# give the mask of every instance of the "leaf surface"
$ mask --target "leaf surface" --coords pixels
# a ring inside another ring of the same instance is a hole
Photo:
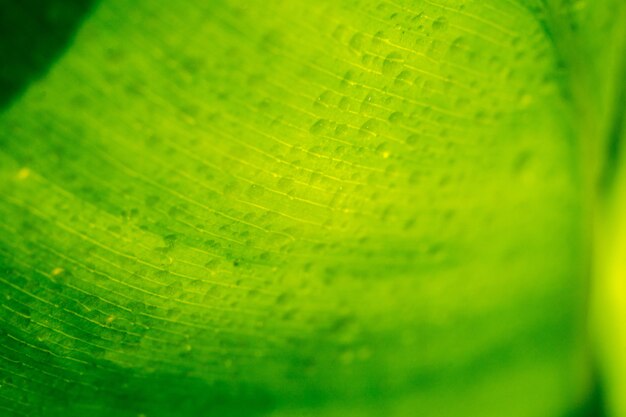
[[[612,105],[618,65],[581,62],[572,51],[594,49],[601,35],[611,40],[617,27],[605,24],[616,1],[549,3],[527,1],[363,0],[296,2],[289,0],[184,2],[103,0],[85,22],[67,52],[0,117],[0,340],[0,408],[9,415],[82,416],[314,415],[319,416],[559,416],[577,412],[588,402],[592,384],[583,329],[586,303],[586,169],[600,159],[605,140],[588,141],[583,135],[601,134]],[[617,62],[619,41],[607,42],[599,61]],[[590,145],[589,159],[580,153]]]

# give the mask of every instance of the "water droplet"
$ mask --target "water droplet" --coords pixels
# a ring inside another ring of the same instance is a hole
[[[281,177],[278,181],[277,185],[281,191],[290,191],[292,190],[294,186],[294,180],[288,177]]]
[[[416,220],[415,218],[411,218],[407,220],[406,220],[403,226],[403,230],[407,231],[412,229],[415,226]]]
[[[156,195],[150,195],[145,198],[145,202],[146,206],[151,207],[155,206],[159,201],[160,198]]]
[[[422,176],[421,172],[417,171],[413,171],[409,176],[408,180],[409,184],[414,185],[418,184],[419,183]]]
[[[314,103],[315,107],[328,107],[331,101],[333,93],[329,90],[326,90],[318,96]]]
[[[248,187],[247,191],[247,195],[252,198],[256,198],[260,197],[264,194],[265,190],[266,189],[262,186],[254,184],[253,184]]]
[[[372,111],[373,107],[373,97],[371,94],[367,94],[364,98],[361,103],[360,110],[360,112],[366,114]]]
[[[178,237],[176,234],[170,234],[163,237],[164,245],[165,243],[166,248],[170,249],[174,247]]]
[[[228,196],[231,195],[235,195],[238,193],[239,189],[239,185],[238,183],[234,181],[230,181],[224,185],[223,190],[224,195]]]
[[[391,52],[393,53],[388,54],[385,59],[383,63],[383,73],[387,75],[391,75],[398,71],[401,65],[402,61],[402,55],[396,52]]]
[[[347,110],[349,108],[350,100],[348,97],[344,96],[340,99],[340,100],[338,104],[339,109],[343,110]]]
[[[327,123],[325,119],[320,119],[318,120],[312,124],[309,130],[311,134],[317,135],[321,133],[324,129]]]
[[[167,296],[171,298],[175,298],[179,297],[182,293],[183,292],[183,288],[182,284],[178,281],[176,281],[164,287],[162,287],[161,292],[162,295]]]
[[[467,42],[464,37],[458,37],[450,44],[449,51],[451,55],[460,55],[465,51],[468,49]]]
[[[364,41],[364,37],[361,33],[357,32],[351,38],[349,42],[349,46],[357,51],[362,49],[363,43]]]
[[[279,294],[276,299],[276,304],[281,305],[285,305],[289,303],[292,299],[292,295],[290,293],[284,292],[280,294]]]
[[[531,165],[532,159],[532,153],[526,150],[519,153],[515,158],[513,164],[513,173],[517,175],[522,175],[526,173]]]
[[[372,48],[377,49],[382,46],[383,43],[386,39],[385,33],[382,31],[378,31],[373,37],[371,42]]]
[[[427,53],[429,56],[434,57],[438,56],[442,50],[442,42],[441,42],[437,40],[432,40],[428,48]]]
[[[340,137],[346,135],[346,134],[348,131],[348,126],[345,124],[337,124],[337,125],[334,132],[336,134],[334,135]]]
[[[405,141],[407,144],[412,146],[418,143],[419,138],[418,135],[414,134],[410,134],[405,140]]]
[[[354,83],[354,78],[355,76],[353,71],[347,70],[349,71],[346,71],[341,81],[341,87],[345,88],[348,87],[352,86]]]
[[[485,111],[480,110],[475,113],[475,118],[476,122],[481,123],[485,123],[485,122],[487,119],[487,115]]]
[[[329,330],[339,341],[343,342],[347,342],[353,339],[356,335],[358,331],[357,321],[350,315],[342,315],[331,324]]]
[[[343,43],[345,38],[347,35],[348,30],[345,25],[339,24],[334,30],[332,34],[332,37],[338,41]]]
[[[389,122],[396,124],[400,122],[403,117],[403,114],[400,112],[394,112],[390,114],[388,118]]]
[[[448,22],[446,18],[442,16],[436,19],[432,22],[432,26],[433,30],[439,31],[447,29],[448,25]]]
[[[396,85],[401,84],[409,84],[410,82],[409,80],[412,74],[408,71],[404,70],[405,71],[401,71],[396,77],[394,81]]]
[[[375,135],[375,130],[376,120],[374,119],[369,119],[361,125],[361,127],[359,131],[359,134],[363,136],[371,136]]]
[[[390,152],[388,149],[388,144],[385,142],[384,142],[377,146],[376,151],[379,154],[385,159],[389,158],[390,154]]]

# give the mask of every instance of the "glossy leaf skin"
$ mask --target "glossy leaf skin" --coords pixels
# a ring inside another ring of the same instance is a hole
[[[8,415],[119,416],[490,416],[531,417],[582,415],[593,391],[585,329],[587,278],[586,162],[581,156],[582,137],[605,123],[580,122],[580,103],[588,89],[579,86],[563,43],[594,45],[589,35],[565,36],[552,12],[580,10],[568,3],[536,4],[521,1],[367,0],[296,2],[291,0],[183,2],[103,0],[87,18],[67,52],[0,117],[0,339],[0,409]],[[607,1],[581,8],[597,16],[614,4]],[[610,103],[608,91],[601,93],[596,103]]]

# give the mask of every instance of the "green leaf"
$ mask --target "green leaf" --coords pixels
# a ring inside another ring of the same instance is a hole
[[[593,378],[586,331],[590,228],[596,181],[606,169],[611,127],[619,116],[625,7],[620,0],[576,1],[468,0],[204,1],[103,0],[85,21],[64,55],[0,116],[0,406],[5,415],[70,416],[482,416],[535,417],[581,415],[593,400]]]

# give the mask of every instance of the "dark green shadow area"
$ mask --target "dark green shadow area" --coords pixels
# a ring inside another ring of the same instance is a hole
[[[10,105],[27,87],[32,81],[44,75],[51,66],[67,47],[80,24],[88,16],[97,0],[0,0],[0,111]]]
[[[606,399],[604,382],[596,367],[594,371],[593,384],[590,394],[586,403],[582,404],[581,408],[575,412],[566,415],[565,417],[610,417],[606,405]]]
[[[204,417],[259,417],[267,414],[275,407],[273,397],[261,387],[257,386],[216,381],[209,383],[199,378],[187,375],[184,369],[171,372],[151,372],[123,368],[106,360],[80,355],[81,349],[75,350],[75,361],[64,360],[53,354],[41,343],[26,344],[20,341],[30,336],[12,326],[0,327],[0,343],[9,353],[4,364],[10,367],[0,371],[0,382],[10,387],[22,386],[21,390],[9,392],[13,399],[12,410],[0,409],[2,416],[76,417],[80,416],[101,417],[115,416],[120,417],[154,416],[165,417],[193,416]],[[28,367],[22,366],[25,357],[30,362]]]

